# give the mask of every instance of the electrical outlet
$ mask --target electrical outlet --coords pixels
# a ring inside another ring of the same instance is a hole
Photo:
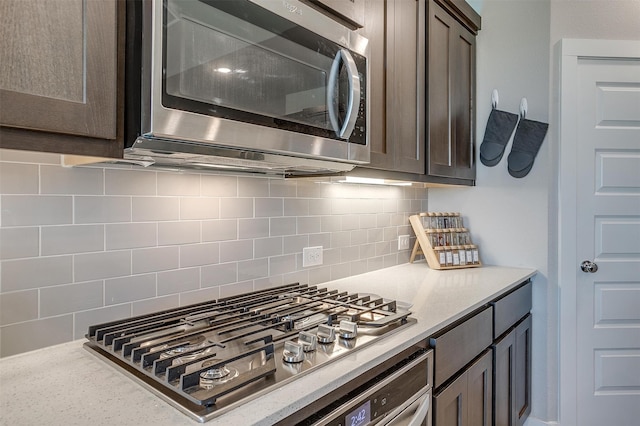
[[[316,246],[314,247],[309,247],[303,248],[303,267],[307,267],[321,265],[323,264],[323,246]]]
[[[405,250],[410,248],[410,236],[408,235],[402,235],[398,237],[398,250]]]

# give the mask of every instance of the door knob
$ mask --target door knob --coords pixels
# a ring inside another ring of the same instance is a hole
[[[598,266],[596,263],[586,260],[582,262],[580,266],[582,271],[586,273],[593,273],[597,272],[598,268]]]

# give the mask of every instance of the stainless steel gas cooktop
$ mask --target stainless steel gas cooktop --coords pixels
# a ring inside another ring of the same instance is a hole
[[[85,347],[132,377],[192,418],[203,422],[310,371],[371,344],[397,330],[416,322],[408,310],[400,308],[396,302],[373,295],[343,292],[299,284],[292,284],[279,287],[173,309],[89,327]]]

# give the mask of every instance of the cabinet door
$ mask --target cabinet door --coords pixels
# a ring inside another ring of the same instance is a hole
[[[490,426],[492,421],[492,402],[493,397],[492,384],[492,380],[493,376],[492,371],[492,352],[489,350],[467,370],[467,398],[468,426]]]
[[[450,384],[436,394],[433,399],[434,407],[434,426],[462,426],[467,425],[466,395],[467,391],[467,375],[464,373],[456,379]]]
[[[444,9],[432,0],[429,4],[429,12],[428,73],[429,77],[428,94],[428,175],[468,179],[475,180],[475,159],[474,155],[475,143],[474,131],[475,125],[475,36],[464,27]]]
[[[2,139],[15,133],[11,129],[26,129],[68,135],[116,140],[117,126],[118,30],[118,5],[116,0],[87,1],[77,0],[37,1],[11,0],[0,0],[0,100],[3,106],[12,105],[0,109],[0,123],[3,127]]]
[[[514,333],[515,339],[515,373],[514,396],[514,416],[513,424],[519,426],[523,425],[531,410],[531,332],[532,322],[530,313],[516,328]]]
[[[396,0],[390,20],[393,31],[389,36],[387,42],[389,56],[388,60],[387,93],[390,116],[387,137],[394,146],[395,170],[421,174],[425,173],[424,96],[425,69],[424,62],[424,0]]]
[[[369,82],[370,114],[369,131],[371,154],[369,167],[386,170],[423,174],[425,170],[425,135],[424,110],[425,100],[424,5],[425,0],[365,0],[365,27],[359,32],[369,40],[371,52]]]
[[[494,365],[494,426],[511,426],[514,408],[512,394],[513,386],[513,382],[515,375],[515,330],[512,330],[493,345]]]

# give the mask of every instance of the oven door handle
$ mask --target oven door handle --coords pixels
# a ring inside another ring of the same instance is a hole
[[[380,424],[380,426],[421,426],[425,420],[428,426],[432,424],[430,416],[431,410],[431,384],[424,387],[405,403],[394,410],[385,417]]]
[[[327,97],[329,116],[331,124],[337,136],[343,139],[348,139],[355,128],[355,124],[358,117],[358,112],[361,95],[360,81],[357,66],[351,54],[345,49],[340,49],[334,59],[329,76],[327,92]],[[342,127],[340,127],[336,110],[338,109],[336,94],[336,88],[341,62],[345,62],[349,84],[349,95],[346,116]]]

